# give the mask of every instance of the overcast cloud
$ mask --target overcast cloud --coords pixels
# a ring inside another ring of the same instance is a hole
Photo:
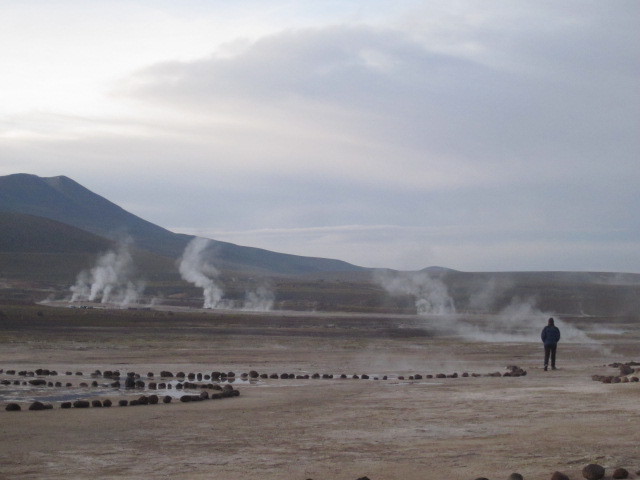
[[[105,2],[96,12],[82,2],[68,0],[55,7],[30,0],[3,7],[8,13],[0,21],[0,64],[5,66],[0,86],[0,174],[24,172],[45,176],[65,174],[132,212],[169,229],[289,253],[337,258],[365,266],[416,270],[433,264],[464,270],[596,270],[640,272],[640,93],[637,82],[640,77],[640,2],[559,1],[397,2],[391,10],[385,2],[308,2]]]

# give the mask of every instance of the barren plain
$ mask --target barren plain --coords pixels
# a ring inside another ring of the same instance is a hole
[[[200,311],[70,309],[40,306],[3,306],[0,321],[0,377],[13,383],[0,386],[0,479],[230,479],[353,480],[366,476],[371,480],[466,479],[507,479],[512,472],[521,473],[526,480],[547,479],[558,470],[577,480],[584,465],[597,462],[607,468],[607,479],[616,466],[630,470],[630,478],[640,478],[640,382],[605,384],[591,379],[593,374],[618,375],[611,363],[639,360],[640,321],[629,317],[559,317],[565,337],[558,347],[558,370],[544,372],[538,332],[546,324],[546,317],[528,319],[515,326],[491,316],[460,318],[403,315],[321,314],[286,312],[251,313]],[[78,382],[96,371],[138,372],[148,385],[148,374],[163,371],[209,374],[213,371],[235,372],[239,397],[184,403],[175,398],[170,404],[118,407],[117,399],[136,397],[149,391],[104,387],[81,387]],[[34,371],[41,367],[58,372],[47,380],[73,383],[71,388],[35,387],[12,384],[26,378],[6,371]],[[59,400],[65,395],[86,399],[109,398],[115,402],[112,408],[61,409]],[[520,377],[488,376],[495,372],[505,373],[508,365],[517,365],[528,373]],[[28,411],[29,403],[37,398],[53,403],[52,410]],[[240,379],[241,374],[252,370],[278,378]],[[22,412],[4,411],[9,402],[20,403]],[[298,378],[279,378],[284,372]],[[334,378],[312,378],[316,373]]]

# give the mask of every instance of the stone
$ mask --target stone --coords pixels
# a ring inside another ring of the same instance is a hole
[[[122,407],[128,406],[129,403],[128,400],[122,399],[123,400],[119,400],[118,405]]]
[[[163,398],[163,403],[167,404],[170,403],[171,403],[172,397],[168,395],[165,395]]]
[[[619,368],[620,374],[621,376],[625,376],[634,373],[634,369],[629,366],[630,365],[624,364],[622,366],[621,364]]]
[[[32,402],[28,409],[31,411],[37,411],[44,410],[45,408],[44,404],[42,402],[38,401],[33,401],[35,402]]]
[[[100,400],[96,399],[93,399],[91,403],[92,407],[99,408],[103,407],[102,406],[102,402]]]
[[[563,473],[557,471],[553,473],[550,480],[570,480],[568,476]]]
[[[258,372],[254,370],[251,370],[249,373],[249,377],[253,379],[258,378],[259,376]]]
[[[103,402],[103,407],[111,407],[112,405],[112,401],[109,399],[105,399]]]
[[[6,411],[21,411],[21,407],[19,404],[15,403],[9,403],[5,408]]]
[[[603,478],[605,474],[605,470],[602,466],[595,464],[589,464],[582,468],[582,476],[588,480],[599,480]]]
[[[517,473],[511,473],[507,480],[524,480],[524,478],[521,474]]]
[[[67,401],[68,402],[62,402],[60,406],[63,409],[68,409],[72,407],[72,403]]]
[[[75,400],[77,401],[73,402],[73,407],[76,408],[89,408],[90,404],[90,402],[86,400]]]
[[[148,402],[151,406],[152,405],[158,404],[159,400],[159,398],[157,395],[153,394],[148,396]]]
[[[616,468],[612,474],[612,478],[615,479],[626,479],[629,477],[629,473],[626,469],[619,467],[620,468]]]

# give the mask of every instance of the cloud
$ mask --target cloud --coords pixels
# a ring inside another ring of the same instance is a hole
[[[109,114],[90,117],[32,112],[0,119],[0,146],[6,154],[0,173],[14,173],[17,169],[50,176],[64,173],[149,220],[167,227],[212,231],[223,239],[295,253],[342,258],[363,265],[413,269],[435,264],[464,269],[640,269],[640,219],[639,110],[637,2],[567,2],[491,1],[487,2],[401,2],[393,15],[379,3],[369,9],[355,8],[345,12],[337,6],[312,18],[278,4],[267,12],[257,4],[241,13],[223,12],[240,25],[254,14],[256,28],[244,32],[229,25],[218,40],[161,61],[155,52],[148,65],[121,79],[108,96]],[[268,29],[265,20],[282,18]]]

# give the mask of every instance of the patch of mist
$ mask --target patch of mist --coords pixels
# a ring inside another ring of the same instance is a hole
[[[75,284],[69,288],[72,293],[70,302],[85,301],[99,301],[103,303],[114,303],[123,306],[138,302],[145,288],[144,282],[132,280],[133,262],[130,249],[132,243],[131,239],[123,239],[118,242],[116,251],[110,250],[99,256],[94,267],[88,271],[84,270],[79,273]]]
[[[454,314],[456,311],[453,300],[449,294],[447,286],[439,279],[433,277],[426,272],[412,273],[394,273],[387,271],[379,271],[374,274],[374,280],[387,291],[390,295],[409,295],[414,297],[416,310],[419,315],[447,315]]]
[[[275,293],[266,285],[260,285],[254,289],[246,291],[242,310],[249,311],[268,311],[272,310],[275,302]]]
[[[180,260],[179,265],[179,272],[184,280],[198,287],[203,289],[204,301],[203,308],[211,309],[220,308],[220,304],[223,296],[223,291],[216,281],[219,274],[218,270],[212,265],[208,263],[206,251],[212,243],[211,240],[199,237],[195,237],[186,247]]]

